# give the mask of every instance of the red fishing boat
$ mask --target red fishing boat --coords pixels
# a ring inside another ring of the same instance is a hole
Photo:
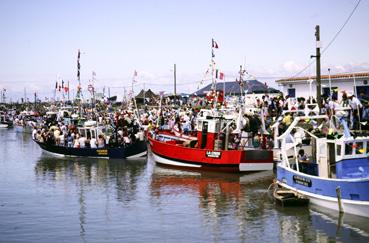
[[[151,150],[154,158],[157,163],[170,166],[217,171],[234,172],[245,172],[271,170],[273,169],[273,150],[260,147],[244,146],[235,147],[232,143],[234,136],[239,136],[236,132],[239,128],[232,132],[231,128],[235,123],[235,119],[222,115],[217,115],[209,113],[197,118],[197,128],[195,136],[182,135],[181,133],[169,131],[152,131],[148,133],[148,138]]]

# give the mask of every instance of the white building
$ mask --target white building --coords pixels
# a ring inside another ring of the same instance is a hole
[[[321,75],[321,85],[322,89],[321,94],[328,96],[330,95],[330,90],[332,91],[332,95],[337,95],[338,99],[340,99],[343,92],[359,95],[363,92],[367,96],[369,96],[369,72],[362,72],[360,73],[334,74],[330,75]],[[312,77],[301,77],[285,79],[276,80],[276,82],[279,86],[279,88],[285,95],[289,95],[291,97],[303,97],[308,98],[309,96],[316,97],[316,77],[314,76]]]

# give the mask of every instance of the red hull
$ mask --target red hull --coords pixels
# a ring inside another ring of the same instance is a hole
[[[273,152],[269,150],[254,149],[250,150],[213,150],[197,148],[186,147],[181,144],[181,141],[170,141],[164,142],[156,140],[149,135],[148,137],[151,149],[155,159],[158,163],[179,167],[183,166],[195,169],[204,169],[209,170],[234,172],[247,171],[272,170],[273,166]],[[161,133],[167,135],[169,133]]]

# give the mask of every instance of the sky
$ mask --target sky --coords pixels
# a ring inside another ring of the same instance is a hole
[[[6,89],[7,100],[17,101],[26,94],[31,99],[35,91],[40,98],[53,97],[56,80],[69,81],[72,95],[77,86],[77,51],[81,49],[81,74],[82,90],[85,97],[89,97],[87,86],[92,77],[92,72],[96,73],[96,92],[109,91],[111,95],[122,97],[124,90],[128,93],[131,88],[134,71],[138,73],[134,87],[135,95],[143,88],[169,93],[173,92],[173,64],[177,66],[177,93],[192,93],[210,83],[210,77],[205,75],[211,59],[211,41],[213,37],[220,47],[215,50],[216,68],[224,72],[226,81],[233,81],[238,74],[239,66],[243,65],[249,74],[248,78],[255,78],[276,88],[275,80],[294,76],[312,61],[310,56],[315,54],[315,26],[320,24],[320,34],[323,49],[327,46],[341,28],[359,0],[282,0],[278,1],[266,0],[188,0],[184,1],[168,0],[137,0],[133,1],[117,0],[0,0],[0,89]],[[369,71],[369,0],[362,0],[350,20],[322,56],[321,61],[323,75],[330,68],[332,73],[344,73],[356,71]],[[315,75],[315,63],[300,74],[306,76]],[[60,97],[61,93],[57,92],[55,96]]]

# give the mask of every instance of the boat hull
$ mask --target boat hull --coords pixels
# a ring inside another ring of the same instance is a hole
[[[278,165],[277,168],[277,183],[282,187],[293,190],[309,198],[310,199],[310,203],[333,210],[340,211],[350,214],[369,217],[369,178],[353,179],[333,179],[321,178],[298,172],[289,168]]]
[[[149,136],[150,147],[154,158],[157,163],[164,165],[178,167],[186,167],[192,169],[198,169],[215,171],[234,172],[245,172],[269,170],[273,170],[273,152],[270,150],[211,150],[187,147],[171,143],[164,142],[156,140]]]
[[[119,147],[93,148],[75,148],[63,146],[59,146],[42,143],[35,141],[42,149],[48,152],[60,155],[67,156],[87,157],[104,158],[134,158],[146,155],[147,151],[147,146],[145,141],[140,141],[134,144],[123,147]]]

